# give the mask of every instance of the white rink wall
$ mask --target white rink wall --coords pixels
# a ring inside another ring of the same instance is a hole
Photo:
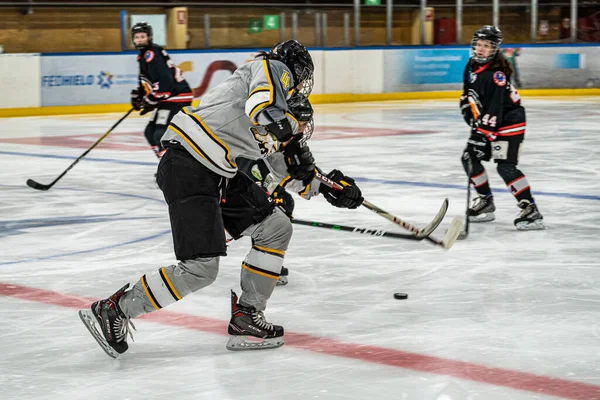
[[[40,54],[0,54],[0,94],[0,108],[27,107],[39,107],[41,104],[41,95],[39,83],[41,74],[40,69]]]
[[[315,67],[315,103],[324,98],[330,102],[351,101],[351,95],[383,95],[379,99],[385,99],[394,94],[409,92],[424,92],[455,91],[460,89],[464,67],[469,57],[469,48],[465,46],[412,46],[408,47],[370,48],[356,50],[342,49],[311,49]],[[35,108],[42,107],[123,104],[128,102],[130,90],[137,85],[137,65],[135,52],[116,53],[0,54],[0,108]],[[515,56],[519,79],[524,89],[600,88],[600,45],[560,45],[507,45],[504,50]],[[252,59],[258,50],[245,48],[244,50],[182,51],[170,51],[172,59],[181,68],[194,91],[197,99],[203,94],[202,88],[210,89],[229,76],[235,68]]]

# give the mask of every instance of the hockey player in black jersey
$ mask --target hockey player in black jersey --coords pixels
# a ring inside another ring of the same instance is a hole
[[[291,218],[295,207],[295,201],[291,194],[279,184],[279,181],[274,181],[273,175],[270,170],[274,168],[267,159],[251,160],[241,156],[236,159],[238,170],[249,176],[255,183],[261,187],[272,197],[274,202],[278,206]],[[300,93],[296,93],[287,101],[288,107],[288,111],[299,121],[299,127],[298,131],[302,133],[304,143],[312,136],[314,127],[313,114],[313,109],[308,97]],[[288,282],[289,270],[284,266],[281,271],[279,278],[277,282],[277,286],[287,285]],[[282,157],[281,153],[276,153],[271,157]]]
[[[142,115],[152,111],[151,119],[145,129],[145,137],[159,159],[165,151],[161,144],[161,138],[174,115],[184,107],[191,105],[193,94],[181,71],[173,62],[166,51],[160,46],[153,43],[152,27],[144,21],[134,25],[131,30],[132,41],[139,52],[137,59],[139,64],[139,87],[131,92],[131,103],[135,110],[142,110]]]
[[[521,145],[524,139],[526,124],[525,110],[521,104],[520,96],[510,81],[513,72],[508,62],[499,50],[502,39],[502,33],[497,27],[486,25],[475,32],[472,41],[472,54],[464,72],[464,89],[460,101],[460,106],[464,119],[471,129],[471,135],[462,156],[462,163],[474,186],[479,195],[475,200],[473,206],[468,210],[469,220],[473,222],[484,222],[494,220],[495,206],[486,171],[480,161],[488,161],[493,158],[496,163],[498,172],[516,199],[521,212],[514,222],[518,230],[544,229],[543,219],[532,196],[527,178],[517,167]]]

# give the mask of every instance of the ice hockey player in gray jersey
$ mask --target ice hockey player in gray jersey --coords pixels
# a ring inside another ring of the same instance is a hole
[[[273,203],[268,195],[243,173],[238,173],[234,160],[241,155],[253,159],[264,158],[277,151],[282,152],[288,175],[284,179],[289,188],[299,189],[307,196],[321,192],[333,205],[356,209],[363,201],[361,192],[352,179],[335,170],[327,176],[345,185],[343,191],[332,194],[328,188],[319,189],[319,182],[313,181],[316,169],[313,155],[297,133],[299,123],[288,111],[286,100],[296,92],[308,95],[312,89],[313,62],[307,49],[296,41],[290,40],[258,55],[256,60],[241,66],[228,78],[205,95],[197,109],[185,108],[174,117],[161,142],[167,149],[158,166],[157,181],[168,205],[175,253],[179,262],[144,275],[130,287],[128,283],[108,298],[94,302],[89,309],[79,310],[80,318],[106,353],[115,358],[128,350],[127,336],[131,334],[131,319],[161,309],[214,282],[218,272],[220,256],[226,255],[225,229],[235,239],[245,236],[252,237],[252,247],[242,263],[241,278],[241,297],[231,292],[231,317],[228,329],[230,337],[226,347],[230,350],[241,350],[275,348],[283,345],[284,327],[267,322],[263,312],[276,284],[292,234],[292,225],[287,216]]]
[[[253,160],[245,158],[241,156],[235,160],[239,170],[247,175],[258,185],[270,195],[277,206],[285,212],[287,216],[291,218],[295,207],[295,202],[291,194],[278,183],[287,175],[286,166],[281,152],[275,152],[267,158],[279,158],[279,163],[274,164],[280,166],[281,170],[272,172],[273,166],[264,159]],[[304,95],[300,93],[295,93],[287,102],[289,111],[299,123],[299,131],[303,136],[302,140],[306,142],[311,137],[314,128],[313,113],[313,109],[308,98]],[[288,282],[289,270],[283,265],[277,282],[277,286],[286,286]],[[280,175],[279,179],[275,178],[275,174]]]

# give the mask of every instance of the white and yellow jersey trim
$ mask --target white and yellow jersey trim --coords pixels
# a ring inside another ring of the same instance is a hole
[[[184,108],[180,113],[176,114],[169,126],[169,130],[175,133],[178,137],[180,143],[197,159],[204,165],[217,174],[227,177],[233,177],[237,170],[237,166],[232,159],[230,149],[204,122],[200,117]]]

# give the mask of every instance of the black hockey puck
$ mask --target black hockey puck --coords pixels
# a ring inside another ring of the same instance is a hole
[[[399,293],[394,293],[394,298],[398,300],[403,300],[408,298],[408,294],[406,293],[401,293],[397,292]]]

